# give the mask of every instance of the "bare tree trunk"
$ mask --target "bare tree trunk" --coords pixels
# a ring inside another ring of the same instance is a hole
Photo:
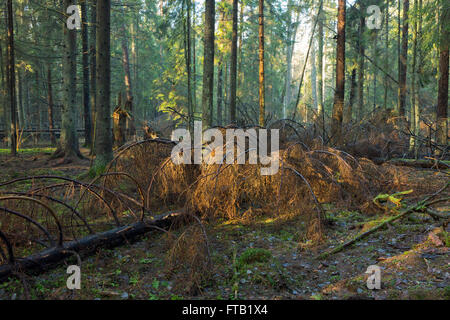
[[[417,59],[417,39],[418,27],[417,23],[418,15],[418,1],[414,0],[413,21],[413,52],[411,70],[411,91],[410,122],[410,129],[412,133],[410,137],[409,150],[411,152],[413,152],[415,148],[416,139],[414,135],[415,131],[415,116],[416,94],[417,86],[416,80],[418,76],[417,71],[417,67],[416,63]]]
[[[187,79],[188,101],[188,127],[191,133],[193,130],[193,122],[192,99],[191,76],[192,78],[191,71],[191,15],[190,17],[191,11],[191,0],[187,0],[186,3],[187,8],[186,9],[187,14],[186,21],[185,26],[186,24],[185,31],[185,57],[186,63]]]
[[[83,103],[84,111],[83,118],[84,116],[85,142],[85,147],[91,147],[92,141],[92,126],[90,98],[89,65],[89,44],[88,29],[87,6],[87,0],[80,1],[81,8],[82,32],[82,63],[83,73]]]
[[[202,112],[203,126],[211,127],[212,123],[213,96],[214,74],[214,51],[215,7],[215,0],[205,0],[205,19],[204,42],[204,56],[203,79],[202,106]]]
[[[76,82],[76,30],[69,30],[65,24],[63,24],[64,42],[63,59],[62,63],[63,67],[63,105],[61,119],[62,118],[60,144],[58,150],[55,152],[54,157],[64,156],[65,160],[70,161],[75,157],[80,155],[78,142],[77,127],[77,113],[76,90],[77,85]],[[64,13],[69,6],[74,4],[74,0],[63,0],[63,11]]]
[[[357,122],[361,121],[363,116],[364,102],[364,74],[365,46],[364,41],[365,19],[364,15],[365,7],[362,1],[363,0],[359,0],[359,5],[361,13],[360,13],[359,36],[358,45],[359,55],[358,60],[359,58],[358,67],[358,103]]]
[[[97,103],[96,82],[96,47],[97,17],[96,0],[92,0],[91,7],[91,20],[90,43],[91,41],[90,50],[90,91],[92,119],[93,126],[91,134],[93,139],[92,143],[91,154],[95,153],[95,138],[97,112],[96,107]]]
[[[241,87],[244,81],[244,74],[242,70],[243,56],[243,19],[244,15],[245,1],[247,0],[241,0],[240,7],[239,28],[239,63],[238,70],[239,78],[239,82],[238,86]]]
[[[124,82],[126,90],[126,101],[124,105],[125,110],[129,113],[129,117],[127,117],[126,122],[126,135],[128,140],[135,135],[135,131],[133,109],[133,97],[132,90],[131,77],[129,57],[129,53],[127,40],[126,29],[123,21],[121,25],[122,35],[122,41],[121,45],[122,49],[122,62],[124,73]],[[121,10],[124,17],[125,15],[123,5],[121,5]]]
[[[292,94],[291,84],[292,80],[292,62],[293,52],[295,44],[295,40],[298,26],[299,18],[299,13],[297,13],[294,23],[291,22],[292,17],[292,5],[293,7],[292,1],[288,1],[288,12],[289,22],[287,36],[287,41],[288,41],[287,45],[286,60],[287,66],[285,82],[285,92],[283,102],[283,118],[287,118],[287,110],[289,107],[291,102]]]
[[[8,57],[7,70],[8,87],[9,95],[10,108],[11,122],[10,121],[11,127],[10,131],[11,137],[10,143],[11,151],[11,155],[16,156],[17,152],[17,122],[16,117],[17,113],[17,109],[15,93],[15,64],[14,41],[13,14],[12,5],[12,0],[7,0],[7,7],[8,29],[8,34],[7,57]]]
[[[338,0],[338,28],[337,41],[336,64],[336,89],[334,99],[331,134],[333,143],[339,144],[342,139],[341,135],[343,115],[345,87],[345,24],[346,4],[346,0]]]
[[[449,48],[450,34],[449,30],[450,12],[449,5],[442,1],[441,15],[440,20],[440,49],[439,72],[440,72],[438,88],[437,117],[437,126],[436,139],[439,144],[446,146],[448,141],[447,133],[448,129],[448,98],[449,66]]]
[[[48,125],[50,133],[50,137],[51,143],[52,145],[56,145],[56,140],[55,135],[53,131],[54,127],[53,110],[54,103],[53,102],[52,78],[51,70],[51,67],[52,66],[48,65],[47,76],[47,86],[48,92],[47,96],[48,102],[48,121],[49,125]]]
[[[343,121],[344,123],[348,123],[352,121],[352,114],[355,97],[356,87],[356,68],[353,68],[352,71],[351,76],[351,80],[350,95],[348,105],[344,114],[344,118]]]
[[[387,72],[389,64],[389,10],[389,1],[391,0],[386,0],[385,17],[385,27],[386,31],[385,38],[385,58],[384,56],[385,62],[384,67]],[[388,75],[386,71],[385,75],[384,80],[384,98],[383,107],[386,111],[387,107],[387,103],[388,83]]]
[[[259,125],[263,127],[265,126],[265,87],[264,60],[264,0],[259,0]]]
[[[237,78],[237,49],[238,27],[238,0],[233,0],[232,21],[233,19],[232,28],[231,55],[230,76],[230,119],[231,123],[236,123],[236,100]]]
[[[407,64],[407,60],[408,38],[408,18],[409,4],[409,0],[403,0],[403,20],[402,37],[402,41],[400,59],[399,81],[398,104],[398,108],[399,116],[405,120],[405,115],[406,93],[406,86]]]
[[[96,112],[97,110],[96,125],[95,150],[96,156],[95,163],[97,167],[104,167],[112,158],[112,144],[111,127],[110,92],[111,77],[110,72],[110,20],[111,0],[97,0],[97,31],[96,44],[97,59],[96,63],[97,67],[97,99]]]
[[[319,25],[318,32],[318,87],[318,108],[317,113],[321,123],[321,127],[322,135],[324,138],[325,129],[324,100],[324,96],[323,73],[323,61],[324,57],[323,53],[324,41],[323,42],[324,34],[323,28],[324,20],[323,22],[324,16],[321,11],[318,16],[318,21]]]
[[[220,59],[219,62],[217,69],[218,67],[218,72],[217,93],[217,125],[222,125],[222,118],[223,110],[222,112],[223,98],[223,90],[222,86],[223,82],[223,63]]]
[[[317,110],[318,105],[317,94],[316,72],[316,52],[314,44],[313,44],[312,48],[311,57],[311,62],[310,60],[311,66],[311,91],[313,106],[313,110]]]

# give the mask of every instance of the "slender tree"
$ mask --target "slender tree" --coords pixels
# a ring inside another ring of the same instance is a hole
[[[84,119],[85,135],[85,147],[91,147],[92,141],[92,126],[90,93],[89,70],[89,43],[88,28],[87,5],[87,0],[82,0],[80,3],[81,8],[82,48],[83,88],[83,103],[84,111],[83,115]]]
[[[403,20],[402,37],[400,58],[399,81],[398,104],[398,113],[400,117],[405,118],[406,91],[406,85],[407,65],[407,61],[408,55],[407,57],[408,43],[408,29],[409,25],[408,20],[409,0],[403,0]]]
[[[238,0],[233,0],[232,17],[233,22],[232,23],[232,30],[231,53],[230,78],[230,119],[231,123],[236,123],[236,100],[237,78],[237,51],[238,29]]]
[[[263,127],[265,126],[265,73],[264,66],[265,68],[264,61],[264,0],[259,0],[259,125]]]
[[[56,146],[56,140],[54,132],[53,133],[54,127],[54,119],[53,112],[54,106],[53,97],[52,76],[51,67],[52,66],[48,65],[47,70],[47,92],[48,114],[48,119],[50,135],[51,144]]]
[[[212,123],[213,96],[214,74],[214,46],[215,14],[215,0],[205,0],[205,16],[204,39],[204,52],[203,75],[202,109],[202,115],[203,125],[207,127],[211,127]]]
[[[16,90],[15,85],[15,67],[14,36],[13,17],[12,0],[7,0],[7,11],[8,33],[7,58],[8,58],[7,69],[8,88],[9,96],[10,109],[11,123],[10,121],[11,127],[10,132],[11,136],[10,139],[11,155],[15,156],[17,153],[17,121],[16,117],[17,113],[17,103],[15,94]]]
[[[360,20],[358,32],[359,35],[358,40],[358,84],[357,82],[358,89],[358,104],[357,121],[361,121],[363,116],[364,104],[364,82],[365,46],[364,40],[365,26],[365,15],[364,17],[365,7],[363,1],[359,0],[360,16]]]
[[[338,29],[337,40],[336,63],[336,88],[334,98],[331,133],[333,143],[341,143],[341,137],[343,114],[345,87],[345,28],[346,0],[338,0]]]

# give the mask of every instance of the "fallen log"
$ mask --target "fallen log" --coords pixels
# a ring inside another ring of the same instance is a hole
[[[22,272],[26,271],[27,273],[38,274],[48,270],[55,266],[60,262],[76,254],[81,254],[85,256],[95,253],[98,248],[113,248],[127,242],[132,242],[152,230],[159,229],[167,229],[171,227],[177,219],[181,217],[184,213],[180,212],[173,212],[155,217],[152,221],[140,221],[129,225],[116,228],[105,232],[87,236],[81,239],[63,243],[63,245],[51,248],[45,250],[22,259],[17,259],[12,263],[0,266],[0,282],[4,281],[18,272]]]

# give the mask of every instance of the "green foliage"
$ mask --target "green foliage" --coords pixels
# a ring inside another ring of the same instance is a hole
[[[239,265],[241,266],[250,265],[257,262],[262,263],[267,262],[271,259],[272,255],[271,252],[265,249],[259,248],[249,248],[242,253],[239,259]]]

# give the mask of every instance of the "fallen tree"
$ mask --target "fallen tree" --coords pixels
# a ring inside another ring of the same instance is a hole
[[[12,255],[8,264],[0,266],[0,281],[5,281],[8,277],[16,275],[18,273],[24,272],[36,274],[41,273],[50,269],[65,259],[75,255],[80,255],[87,256],[96,252],[97,248],[113,248],[125,243],[134,241],[145,234],[153,230],[168,230],[174,223],[174,222],[184,214],[183,212],[173,212],[158,216],[150,221],[140,221],[129,225],[123,226],[101,233],[90,235],[84,238],[64,243],[60,246],[53,247],[22,259],[15,259]]]

